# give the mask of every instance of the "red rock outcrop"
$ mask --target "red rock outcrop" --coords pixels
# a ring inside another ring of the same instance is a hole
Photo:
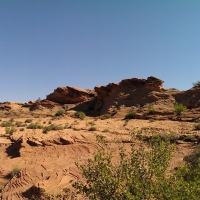
[[[76,88],[77,87],[66,86],[68,87],[58,87],[58,88],[54,90],[54,92],[48,95],[47,95],[46,99],[57,103],[64,104],[74,104],[82,102],[87,101],[93,100],[96,94],[93,90]]]

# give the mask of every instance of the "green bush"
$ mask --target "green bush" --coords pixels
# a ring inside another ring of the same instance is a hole
[[[42,129],[44,127],[38,123],[30,123],[27,127],[27,129]]]
[[[200,88],[200,81],[196,81],[198,82],[193,83],[193,88]]]
[[[14,124],[18,127],[25,127],[27,125],[22,122],[18,122],[18,121]]]
[[[101,116],[100,119],[103,120],[111,118],[111,115],[109,114],[105,114]]]
[[[9,127],[13,126],[13,123],[10,121],[4,121],[1,123],[1,127]]]
[[[27,119],[26,118],[25,123],[31,123],[32,121],[32,119]]]
[[[15,131],[16,132],[17,129],[15,127],[11,126],[12,127],[5,127],[5,133],[8,134],[12,135]]]
[[[65,114],[65,110],[61,109],[60,109],[56,112],[55,116],[63,116]]]
[[[133,143],[130,154],[127,152],[124,147],[119,145],[119,153],[118,157],[119,159],[118,163],[113,163],[112,160],[113,156],[111,148],[105,141],[102,136],[98,136],[97,139],[101,147],[94,155],[94,159],[88,159],[87,163],[83,165],[76,163],[76,165],[81,172],[84,179],[74,182],[72,187],[76,188],[78,194],[82,195],[84,199],[99,200],[103,199],[110,200],[114,199],[117,200],[139,200],[143,199],[148,200],[155,199],[184,200],[191,199],[198,200],[200,193],[200,164],[199,159],[196,168],[192,168],[192,165],[188,164],[183,167],[178,168],[175,172],[168,173],[169,165],[173,149],[168,140],[167,142],[163,141],[158,138],[155,138],[149,141],[148,146],[148,152],[144,147],[136,148]]]
[[[87,130],[90,131],[97,131],[97,128],[93,126],[92,126]]]
[[[46,133],[53,130],[63,130],[64,128],[64,127],[60,125],[56,125],[52,124],[51,125],[43,127],[43,133]]]
[[[19,167],[14,167],[11,172],[10,174],[11,178],[18,174],[21,170]]]
[[[86,116],[84,112],[81,112],[77,111],[74,115],[75,117],[80,119],[83,120]]]
[[[177,115],[180,115],[187,110],[187,107],[182,104],[180,104],[176,102],[174,105],[174,110]]]
[[[130,111],[129,114],[128,112],[124,118],[125,120],[128,119],[134,119],[135,118],[135,114],[137,114],[133,111]]]
[[[155,110],[152,104],[149,104],[148,106],[148,110],[147,114],[150,115],[154,114],[155,112]]]

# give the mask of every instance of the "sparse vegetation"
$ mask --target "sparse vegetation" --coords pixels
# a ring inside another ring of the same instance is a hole
[[[107,128],[105,129],[103,129],[102,132],[105,132],[103,133],[108,132],[109,132],[109,129]]]
[[[195,130],[200,130],[200,123],[198,123],[194,125]]]
[[[27,129],[42,129],[44,127],[42,125],[37,122],[35,123],[30,123],[27,127]]]
[[[124,122],[123,126],[126,126],[128,123],[129,119],[126,119]]]
[[[77,111],[74,115],[75,117],[80,119],[83,120],[86,116],[84,112],[81,112]]]
[[[10,121],[4,121],[1,123],[1,127],[9,127],[13,126],[13,123]]]
[[[91,122],[87,122],[86,125],[89,125],[94,126],[95,124],[95,122],[93,121],[89,121]]]
[[[198,82],[193,83],[193,88],[200,88],[200,81],[196,81]]]
[[[182,104],[181,104],[177,102],[174,104],[174,110],[177,115],[180,115],[187,110],[187,107]]]
[[[11,178],[18,174],[21,170],[19,167],[14,167],[11,172],[10,174]]]
[[[119,200],[124,199],[128,200],[137,199],[135,200],[144,199],[182,199],[186,200],[191,198],[195,200],[199,199],[200,191],[199,185],[200,183],[200,151],[198,150],[190,157],[185,159],[187,162],[185,166],[177,168],[177,171],[172,172],[166,176],[166,172],[168,168],[174,148],[170,144],[170,142],[167,138],[165,142],[161,137],[153,137],[147,143],[149,151],[145,151],[145,147],[137,148],[133,145],[130,154],[126,152],[125,148],[121,145],[119,145],[119,162],[114,164],[112,161],[113,154],[111,149],[102,136],[98,136],[97,139],[101,148],[94,155],[94,159],[88,159],[88,162],[84,165],[77,163],[75,164],[81,172],[83,177],[83,181],[79,180],[73,183],[73,187],[77,189],[77,193],[83,195],[83,198],[87,198],[92,200],[97,199],[114,199]]]
[[[148,104],[148,109],[147,114],[150,115],[154,114],[155,112],[155,110],[152,104]]]
[[[65,114],[65,110],[61,109],[60,109],[56,112],[55,116],[63,116]]]
[[[14,126],[10,126],[12,127],[5,127],[5,133],[11,135],[17,130]]]
[[[4,184],[0,183],[0,192],[3,190],[4,186]]]
[[[111,115],[109,114],[105,114],[101,116],[100,119],[103,120],[111,118]]]
[[[25,127],[27,125],[22,122],[17,121],[15,124],[17,127]]]
[[[31,123],[32,121],[32,119],[27,119],[26,118],[25,123]]]
[[[88,130],[89,131],[97,131],[97,128],[95,126],[91,126]]]
[[[133,111],[129,111],[131,112],[128,112],[124,118],[125,120],[128,119],[134,119],[135,118],[135,114],[137,114]]]
[[[43,133],[46,133],[50,131],[57,130],[63,130],[64,128],[64,127],[60,125],[56,125],[52,124],[51,125],[43,127]]]

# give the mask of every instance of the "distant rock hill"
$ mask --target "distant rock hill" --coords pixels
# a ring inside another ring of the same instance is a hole
[[[192,89],[185,91],[181,91],[174,89],[164,89],[162,84],[165,82],[153,76],[151,76],[146,79],[130,78],[132,79],[125,79],[118,83],[110,83],[105,86],[98,86],[94,87],[94,90],[87,90],[69,86],[65,87],[60,87],[54,90],[54,92],[46,96],[46,100],[52,101],[57,103],[66,104],[76,104],[75,109],[85,111],[93,109],[96,113],[102,114],[109,113],[114,115],[122,107],[130,107],[134,106],[141,107],[145,106],[147,104],[151,104],[160,105],[160,107],[168,105],[168,111],[173,106],[175,102],[181,103],[191,109],[194,108],[198,108],[200,105],[200,88]],[[159,109],[160,112],[163,109]]]
[[[26,114],[35,115],[53,116],[59,107],[67,111],[73,110],[86,112],[85,113],[90,116],[98,116],[106,114],[110,114],[114,117],[122,117],[131,110],[134,110],[136,113],[135,117],[141,119],[146,119],[150,116],[144,114],[148,112],[149,107],[152,107],[154,111],[152,118],[157,118],[175,120],[180,120],[180,116],[177,117],[174,112],[174,104],[177,102],[187,107],[187,112],[182,116],[181,120],[194,121],[198,121],[200,113],[199,111],[200,103],[200,88],[192,88],[186,91],[180,91],[176,89],[163,89],[163,81],[153,76],[151,76],[146,79],[133,78],[129,79],[125,79],[118,83],[110,83],[105,86],[95,86],[93,90],[85,89],[69,86],[63,87],[59,87],[52,93],[46,96],[46,99],[38,101],[30,101],[25,104],[8,102],[0,103],[0,116],[11,115],[28,115]]]

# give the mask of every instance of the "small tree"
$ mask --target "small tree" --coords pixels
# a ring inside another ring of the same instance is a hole
[[[73,187],[77,189],[78,193],[90,200],[135,200],[139,200],[143,199],[148,200],[154,199],[185,200],[189,199],[198,200],[200,195],[200,160],[194,169],[191,164],[186,164],[185,166],[178,168],[177,172],[168,173],[172,150],[170,143],[159,139],[158,137],[151,139],[148,146],[148,150],[144,148],[137,148],[133,145],[130,153],[127,153],[125,149],[122,145],[119,145],[119,160],[117,164],[112,163],[113,155],[111,149],[105,141],[102,136],[98,136],[97,139],[102,148],[94,154],[94,159],[89,159],[85,166],[77,163],[76,164],[79,170],[80,170],[85,181],[80,180],[74,183]]]
[[[183,111],[184,113],[187,109],[187,107],[182,104],[179,104],[177,101],[174,105],[174,110],[177,115],[181,115]]]
[[[200,88],[200,81],[196,81],[198,82],[193,83],[193,88]]]

